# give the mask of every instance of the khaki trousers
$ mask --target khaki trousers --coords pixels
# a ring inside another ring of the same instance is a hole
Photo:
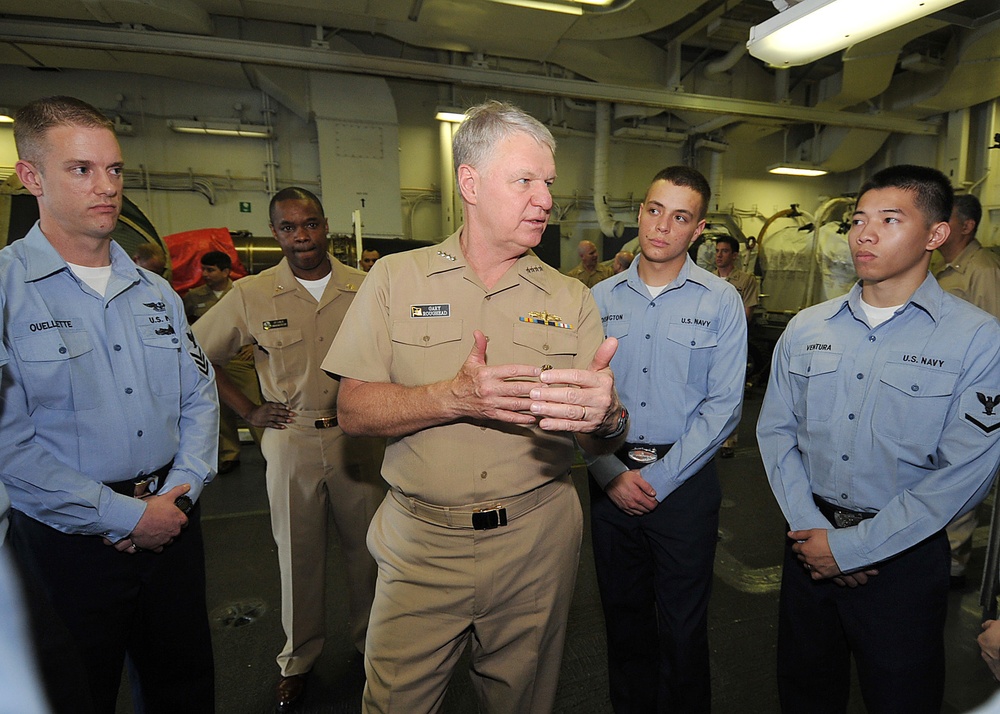
[[[365,650],[366,684],[361,711],[371,714],[423,714],[439,711],[453,670],[468,643],[472,643],[472,679],[482,710],[495,714],[542,714],[551,711],[554,703],[570,605],[578,567],[582,530],[582,512],[575,488],[567,475],[545,500],[504,527],[480,531],[444,527],[415,517],[390,495],[383,502],[370,527],[368,545],[378,564],[378,581]]]
[[[251,351],[248,359],[241,349],[241,353],[225,364],[224,368],[226,372],[243,394],[255,404],[260,405],[262,400],[258,378],[254,365]],[[220,464],[227,461],[238,461],[240,457],[240,444],[238,432],[238,415],[220,400],[220,435],[218,460]],[[263,430],[251,426],[251,432],[259,445]]]
[[[384,444],[379,440],[346,437],[339,428],[317,429],[310,426],[289,425],[285,430],[265,429],[261,446],[267,463],[266,476],[273,535],[277,547],[281,582],[281,618],[287,641],[277,660],[283,677],[309,672],[322,651],[326,632],[325,603],[327,524],[332,513],[346,562],[346,580],[349,596],[350,630],[356,646],[362,652],[376,577],[375,564],[366,548],[365,539],[369,523],[386,491],[379,473]]]

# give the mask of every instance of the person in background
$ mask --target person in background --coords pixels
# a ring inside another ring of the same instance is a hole
[[[982,207],[975,195],[963,194],[955,197],[954,206],[949,220],[950,234],[938,250],[946,263],[935,275],[939,285],[946,291],[975,305],[1000,320],[1000,256],[983,248],[975,236],[982,217]],[[971,555],[973,534],[978,524],[976,510],[972,509],[952,522],[947,526],[951,555],[951,588],[964,590],[967,580],[965,572]]]
[[[614,258],[613,267],[614,274],[619,274],[626,271],[632,263],[634,256],[630,251],[623,250],[617,253]]]
[[[374,264],[380,257],[379,251],[373,249],[371,250],[362,250],[361,268],[365,273],[369,272]]]
[[[185,310],[191,325],[195,324],[231,290],[234,284],[230,277],[233,262],[229,255],[221,251],[208,251],[202,257],[200,263],[204,283],[189,290],[184,297]],[[219,436],[219,458],[218,475],[228,474],[240,465],[241,444],[239,436],[239,418],[230,406],[220,397],[221,404]],[[246,344],[226,362],[219,365],[229,378],[250,401],[259,405],[262,400],[258,378],[255,370],[252,345]],[[260,443],[262,432],[256,426],[250,425],[251,431],[256,441]]]
[[[775,349],[769,382],[757,426],[758,443],[772,490],[789,526],[779,602],[778,653],[779,696],[783,712],[846,712],[853,654],[864,703],[869,711],[939,714],[944,694],[944,624],[948,607],[949,547],[944,527],[956,516],[975,508],[989,490],[1000,458],[1000,325],[994,317],[943,291],[927,270],[933,252],[948,239],[953,193],[948,179],[936,169],[902,164],[877,172],[861,188],[848,240],[859,281],[848,294],[800,311],[788,324]]]
[[[513,105],[492,101],[469,109],[454,136],[453,156],[467,223],[440,244],[381,258],[367,276],[322,366],[341,379],[337,413],[345,432],[389,438],[382,472],[391,489],[372,521],[367,543],[380,569],[365,650],[366,681],[363,712],[434,712],[440,707],[452,673],[468,644],[471,648],[473,684],[484,711],[543,714],[553,707],[582,537],[582,511],[570,474],[577,439],[586,452],[615,450],[627,428],[627,415],[616,396],[608,364],[615,350],[615,340],[605,342],[596,306],[586,287],[544,264],[531,250],[540,242],[553,204],[550,186],[556,178],[553,137],[542,124]]]
[[[629,270],[597,285],[592,291],[608,336],[618,338],[618,349],[611,363],[623,404],[633,416],[627,442],[616,453],[588,459],[591,482],[591,522],[594,555],[607,632],[610,697],[615,714],[642,714],[656,712],[709,712],[711,707],[708,631],[708,611],[722,491],[712,457],[740,419],[747,345],[746,324],[740,299],[733,287],[694,264],[686,251],[703,230],[711,188],[702,174],[686,166],[671,166],[656,174],[648,189],[638,215],[640,254]]]
[[[742,299],[748,325],[751,321],[754,309],[759,301],[759,289],[758,282],[755,276],[746,272],[740,267],[739,254],[739,243],[737,239],[731,236],[719,236],[716,240],[716,267],[715,274],[721,277],[736,288]],[[720,453],[720,458],[732,458],[735,454],[735,448],[738,442],[738,429],[733,431],[723,444]]]
[[[166,271],[166,256],[162,248],[158,245],[154,243],[141,243],[135,248],[132,259],[135,264],[163,277]]]
[[[0,387],[0,477],[12,501],[9,538],[26,579],[39,586],[28,601],[41,663],[64,662],[70,649],[80,657],[83,684],[75,671],[47,669],[46,686],[55,712],[114,714],[126,652],[138,677],[144,712],[214,712],[214,667],[205,597],[205,573],[198,498],[213,476],[217,457],[218,406],[213,371],[189,329],[180,298],[162,278],[136,266],[111,237],[122,207],[123,160],[111,121],[90,105],[72,97],[51,97],[28,103],[17,114],[14,125],[18,178],[37,199],[40,218],[25,237],[0,252],[0,293],[4,294],[3,344],[10,357]]]
[[[577,251],[581,261],[579,265],[568,271],[566,275],[579,280],[591,288],[599,282],[613,275],[613,270],[611,266],[600,263],[597,247],[592,241],[584,240],[579,243]]]
[[[379,440],[347,437],[338,425],[336,406],[338,383],[319,367],[366,274],[342,264],[327,251],[328,223],[318,198],[308,190],[292,186],[276,193],[269,206],[270,228],[284,255],[280,264],[258,275],[242,278],[193,328],[213,364],[224,364],[249,344],[264,396],[263,404],[254,403],[223,371],[216,371],[221,399],[250,424],[264,431],[260,444],[266,461],[266,480],[282,586],[282,622],[287,640],[276,660],[281,672],[274,699],[279,712],[291,712],[301,703],[309,673],[320,656],[326,637],[325,597],[327,532],[332,514],[346,561],[351,635],[358,650],[363,652],[366,629],[374,593],[376,568],[364,542],[369,523],[386,490],[377,474],[383,447]]]

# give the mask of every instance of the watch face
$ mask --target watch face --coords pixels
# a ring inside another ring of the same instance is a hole
[[[193,502],[190,497],[186,495],[182,495],[175,500],[176,507],[186,514],[190,512],[193,507]]]

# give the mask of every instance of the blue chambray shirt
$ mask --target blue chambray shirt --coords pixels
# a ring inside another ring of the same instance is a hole
[[[4,293],[3,342],[10,359],[0,385],[0,481],[6,484],[14,509],[66,533],[103,535],[115,542],[129,535],[146,509],[143,501],[123,496],[100,484],[139,478],[174,460],[173,467],[159,488],[161,492],[183,483],[191,484],[190,496],[194,501],[215,472],[218,445],[218,403],[212,368],[191,335],[180,298],[163,279],[135,266],[121,246],[111,242],[112,273],[103,298],[77,278],[35,224],[27,236],[0,251],[0,292]]]
[[[959,514],[969,511],[986,495],[1000,460],[1000,409],[988,407],[989,400],[1000,400],[1000,322],[968,303],[943,292],[930,274],[894,317],[871,330],[860,303],[860,283],[846,295],[802,311],[791,320],[775,349],[770,379],[757,426],[758,442],[772,490],[792,530],[827,528],[830,548],[842,571],[848,572],[885,560],[933,535]],[[813,494],[851,510],[878,511],[878,515],[853,527],[834,530],[813,503]]]
[[[597,284],[592,291],[603,321],[606,336],[618,338],[619,345],[611,364],[619,397],[630,413],[628,443],[675,444],[663,458],[640,469],[641,476],[653,487],[660,502],[703,467],[739,423],[746,375],[747,325],[742,301],[737,291],[724,280],[700,268],[687,258],[677,278],[652,300],[638,273],[639,260],[635,260],[627,271]],[[602,488],[629,468],[613,454],[588,459],[588,467]]]

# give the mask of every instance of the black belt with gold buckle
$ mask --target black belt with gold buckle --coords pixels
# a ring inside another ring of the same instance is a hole
[[[329,417],[323,417],[315,420],[314,424],[315,428],[320,429],[332,428],[338,426],[338,421],[336,416]]]

